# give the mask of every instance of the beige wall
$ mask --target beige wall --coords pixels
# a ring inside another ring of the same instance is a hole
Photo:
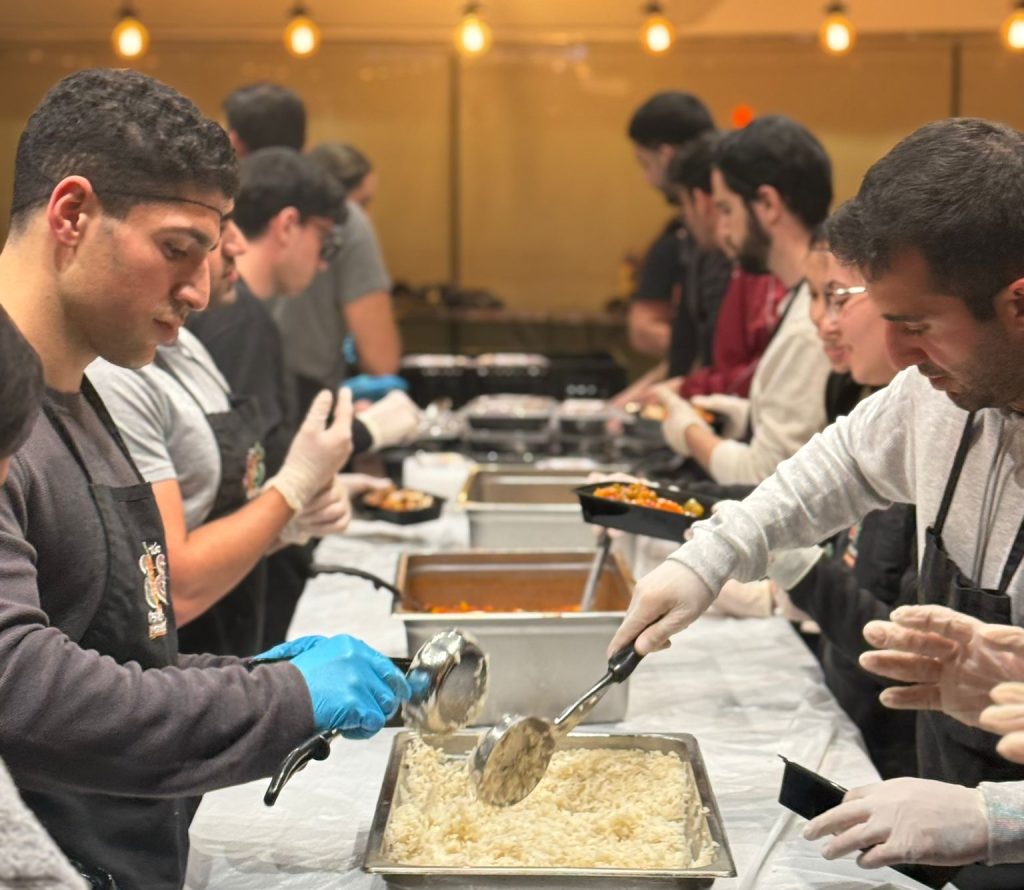
[[[690,89],[704,97],[721,124],[728,125],[730,108],[743,101],[760,113],[783,112],[802,121],[818,134],[834,158],[838,199],[850,196],[867,166],[899,138],[925,121],[947,115],[953,106],[951,41],[936,37],[912,40],[865,36],[849,59],[826,59],[811,40],[743,38],[689,41],[667,60],[648,59],[631,44],[601,44],[582,49],[502,46],[485,59],[461,64],[456,85],[448,48],[428,45],[327,44],[312,62],[290,61],[276,45],[166,44],[144,61],[143,69],[185,91],[209,114],[218,116],[221,97],[235,86],[258,79],[274,79],[291,85],[305,97],[311,113],[310,143],[336,138],[351,140],[372,155],[382,177],[375,217],[393,275],[418,284],[447,279],[454,247],[464,284],[491,287],[516,308],[553,311],[596,308],[616,291],[622,256],[643,248],[667,214],[667,207],[643,182],[623,133],[631,110],[651,92],[668,88]],[[8,206],[15,142],[25,119],[50,84],[74,68],[113,63],[104,46],[78,45],[0,46],[0,204]],[[962,57],[962,113],[991,116],[1024,126],[1024,60],[1008,56],[991,39],[967,38]],[[458,100],[458,223],[453,246],[451,226],[451,98],[454,86]]]

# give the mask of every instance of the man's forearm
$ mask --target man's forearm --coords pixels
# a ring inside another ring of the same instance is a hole
[[[172,574],[175,615],[179,626],[184,625],[205,612],[237,585],[269,550],[293,514],[287,503],[276,489],[271,488],[232,514],[205,524],[188,534],[185,540],[176,546],[169,545],[169,560]]]

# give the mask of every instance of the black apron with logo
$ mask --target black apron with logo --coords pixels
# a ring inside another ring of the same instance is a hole
[[[989,623],[1012,624],[1011,604],[1007,589],[1024,556],[1024,524],[1019,528],[996,590],[984,589],[966,577],[946,550],[942,538],[947,516],[971,443],[974,419],[973,413],[967,419],[934,526],[926,530],[924,555],[919,576],[919,603],[946,606]],[[982,781],[1024,781],[1024,767],[1005,760],[994,750],[999,737],[974,727],[969,727],[940,712],[925,711],[918,714],[917,743],[920,776],[975,788]],[[961,872],[955,882],[958,888],[984,890],[1006,887],[1024,888],[1024,864],[989,868],[972,866]]]
[[[235,512],[243,507],[263,483],[265,474],[265,455],[260,439],[262,424],[260,408],[255,398],[233,396],[225,387],[230,406],[228,411],[207,413],[193,391],[166,363],[161,361],[158,352],[157,365],[172,376],[201,409],[215,437],[220,459],[221,479],[210,514],[205,521],[210,522]],[[245,657],[262,651],[267,590],[266,560],[262,557],[249,573],[224,597],[205,612],[179,629],[178,634],[180,652],[207,653]],[[224,386],[211,374],[218,386]]]
[[[163,668],[177,663],[177,639],[170,589],[163,524],[149,485],[136,472],[137,484],[119,487],[96,484],[71,434],[52,407],[44,404],[44,414],[85,475],[104,534],[107,571],[103,596],[88,627],[75,642],[124,664],[134,661],[144,668]],[[23,797],[68,856],[91,870],[110,872],[122,890],[179,888],[183,884],[188,850],[186,802],[179,799],[118,797],[86,793],[45,793],[25,791]],[[131,466],[135,466],[114,424],[88,379],[83,379],[83,394]]]

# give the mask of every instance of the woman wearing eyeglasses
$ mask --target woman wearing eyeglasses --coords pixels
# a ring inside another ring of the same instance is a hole
[[[862,636],[863,628],[870,620],[887,618],[892,609],[916,600],[915,520],[912,506],[897,505],[869,513],[862,521],[837,535],[829,548],[816,547],[777,554],[766,580],[744,584],[730,582],[719,597],[718,606],[733,614],[766,614],[774,604],[789,618],[813,621],[820,633],[816,648],[829,689],[861,730],[868,752],[883,778],[916,775],[914,716],[885,708],[877,698],[887,683],[858,666],[858,656],[869,648]],[[885,348],[885,321],[868,296],[865,282],[856,270],[841,264],[823,243],[812,251],[806,271],[812,297],[811,314],[836,378],[848,380],[847,387],[832,386],[829,390],[853,402],[831,404],[829,410],[847,413],[857,400],[888,384],[897,372]]]

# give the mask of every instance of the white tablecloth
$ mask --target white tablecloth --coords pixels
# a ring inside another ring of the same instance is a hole
[[[738,878],[715,882],[716,890],[919,888],[917,884],[889,870],[863,871],[850,859],[830,863],[798,835],[804,823],[777,804],[783,754],[849,787],[877,780],[857,732],[825,688],[815,660],[783,619],[746,620],[706,617],[677,637],[671,650],[648,657],[631,678],[628,719],[610,729],[693,733],[701,746],[738,872]],[[362,872],[361,862],[394,732],[388,729],[370,741],[335,740],[330,759],[312,764],[290,781],[273,809],[262,805],[265,780],[206,795],[191,829],[192,848],[186,886],[190,890],[263,890],[267,888],[384,890],[385,881]],[[358,579],[336,575],[314,578],[301,600],[290,634],[346,632],[356,635],[390,655],[406,655],[403,625],[390,617],[390,595]],[[404,529],[357,521],[349,535],[322,543],[318,561],[354,565],[391,579],[401,549],[452,549],[466,545],[464,518],[452,513],[433,523]]]

